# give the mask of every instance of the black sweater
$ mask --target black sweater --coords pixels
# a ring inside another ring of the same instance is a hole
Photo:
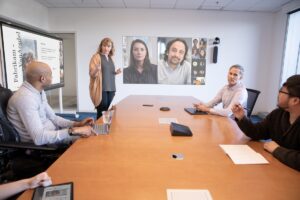
[[[283,163],[299,171],[300,171],[300,117],[291,125],[289,122],[289,112],[283,110],[278,108],[272,111],[262,122],[255,124],[251,123],[251,121],[245,117],[241,120],[237,122],[242,131],[249,137],[255,140],[264,139],[271,139],[280,145],[280,147],[276,148],[274,152],[273,151],[273,156]]]

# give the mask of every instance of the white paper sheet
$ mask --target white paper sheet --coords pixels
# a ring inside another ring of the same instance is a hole
[[[158,121],[159,119],[159,124],[171,124],[171,122],[178,123],[177,119],[175,118],[159,118]]]
[[[247,145],[219,145],[232,160],[235,164],[268,164],[269,162],[260,154],[256,152],[251,148]]]
[[[212,200],[212,198],[209,191],[207,190],[186,189],[185,189],[167,189],[167,200]]]

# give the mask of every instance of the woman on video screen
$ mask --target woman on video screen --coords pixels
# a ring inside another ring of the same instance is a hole
[[[123,77],[124,83],[141,84],[156,84],[157,82],[157,65],[151,64],[150,62],[148,48],[146,44],[143,40],[137,39],[132,42],[130,50],[130,56],[129,67],[125,68],[124,71]]]

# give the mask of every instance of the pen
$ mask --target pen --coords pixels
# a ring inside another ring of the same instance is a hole
[[[153,107],[152,106],[154,105],[152,104],[143,104],[143,106]]]
[[[239,107],[239,106],[243,108],[244,110],[249,111],[250,109],[246,107],[242,107],[239,103],[238,105],[233,106],[235,107]]]

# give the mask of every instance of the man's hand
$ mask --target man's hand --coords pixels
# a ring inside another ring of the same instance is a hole
[[[210,108],[206,106],[202,103],[198,103],[200,104],[193,104],[196,109],[196,110],[205,112],[209,112],[210,110]]]
[[[80,127],[73,127],[72,129],[72,133],[73,135],[77,135],[81,137],[89,137],[92,133],[92,127],[90,126],[82,126]]]
[[[264,145],[264,149],[269,152],[272,153],[273,153],[275,149],[279,147],[279,146],[276,142],[272,141],[268,142],[265,142]]]
[[[241,104],[236,104],[231,108],[233,109],[231,109],[235,117],[239,120],[240,120],[245,116],[245,112],[243,106],[242,108]]]
[[[89,125],[89,126],[93,126],[94,124],[94,119],[90,117],[88,118],[86,118],[79,122],[74,122],[73,127],[79,127]]]
[[[48,186],[52,184],[51,177],[49,177],[49,175],[45,172],[43,172],[31,178],[27,179],[25,179],[25,180],[27,184],[27,188],[28,188],[32,189],[37,187],[40,186],[44,186],[44,187]]]

